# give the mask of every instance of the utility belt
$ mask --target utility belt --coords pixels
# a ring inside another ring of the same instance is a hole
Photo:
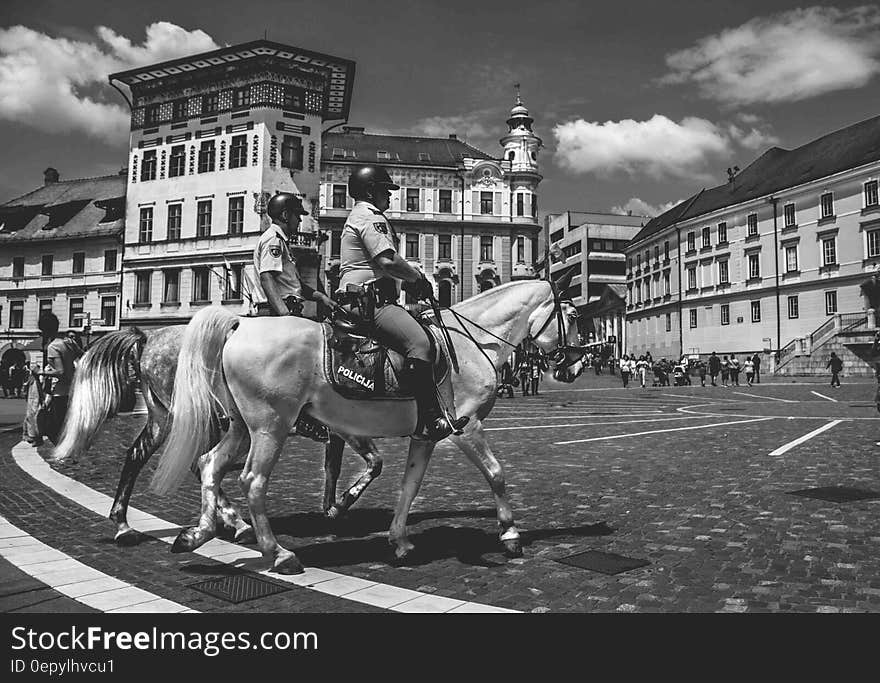
[[[389,278],[379,278],[360,284],[353,283],[348,285],[345,290],[336,292],[333,299],[340,305],[357,307],[365,313],[388,304],[398,303],[398,295],[396,282]],[[370,314],[363,317],[371,317]]]
[[[292,295],[284,298],[283,300],[289,312],[294,315],[302,315],[303,309],[303,301]],[[261,302],[257,304],[257,312],[258,316],[270,316],[277,315],[274,310],[268,302]]]

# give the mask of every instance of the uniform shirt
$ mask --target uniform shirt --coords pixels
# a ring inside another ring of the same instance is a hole
[[[278,293],[282,299],[292,296],[303,299],[301,279],[294,260],[291,255],[286,235],[277,225],[273,224],[260,235],[253,254],[254,267],[259,281],[259,275],[263,273],[273,273]],[[260,285],[258,289],[262,297],[260,303],[268,300]]]
[[[376,277],[384,277],[390,279],[374,262],[375,257],[386,251],[398,252],[398,238],[393,228],[382,213],[371,203],[364,201],[358,201],[350,213],[345,223],[341,238],[340,253],[340,281],[338,291],[345,291],[348,284],[365,282]]]
[[[56,383],[51,393],[56,396],[68,396],[69,394],[74,372],[74,362],[79,356],[76,350],[66,340],[60,339],[55,339],[47,346],[47,364],[55,371],[62,370],[63,376],[56,379]]]

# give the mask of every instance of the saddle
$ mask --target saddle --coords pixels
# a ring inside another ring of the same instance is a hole
[[[404,376],[404,356],[388,348],[371,336],[372,332],[367,326],[353,324],[349,321],[336,321],[332,324],[323,323],[325,344],[324,365],[326,379],[336,392],[345,398],[357,400],[414,400],[414,395]],[[449,371],[448,354],[436,326],[421,317],[419,321],[428,336],[434,361],[434,377],[438,386],[447,378]]]

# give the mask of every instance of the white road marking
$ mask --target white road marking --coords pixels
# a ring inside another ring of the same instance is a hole
[[[743,392],[731,392],[740,395],[746,396],[763,399],[776,401],[790,403],[795,403],[799,401],[759,395],[751,394]]]
[[[0,549],[1,556],[24,572],[54,590],[83,604],[105,612],[148,612],[179,613],[190,611],[187,607],[131,585],[88,566],[39,541],[0,516],[0,535],[5,541]]]
[[[533,425],[504,427],[496,427],[484,428],[484,431],[503,431],[533,429],[569,428],[576,427],[590,427],[602,425],[631,424],[640,424],[675,420],[690,419],[704,419],[715,416],[694,415],[686,417],[675,416],[645,420],[631,420],[584,423],[562,424]]]
[[[830,422],[776,449],[769,454],[771,456],[776,456],[784,454],[793,448],[832,428],[845,420],[838,419]]]
[[[194,553],[221,563],[251,570],[297,586],[365,604],[375,605],[380,598],[381,606],[396,612],[425,612],[442,613],[475,612],[508,613],[518,611],[477,603],[467,602],[347,576],[323,569],[307,567],[304,573],[296,575],[283,575],[270,572],[260,552],[215,538],[198,549]],[[33,447],[21,442],[12,448],[13,457],[17,465],[33,478],[70,500],[103,517],[112,503],[112,498],[52,469]],[[173,544],[180,526],[129,506],[129,523],[132,528],[169,544]],[[122,601],[135,599],[134,594],[127,592],[118,596]]]
[[[773,417],[762,417],[758,418],[703,425],[656,430],[642,432],[621,434],[616,435],[596,437],[585,439],[558,442],[554,442],[554,445],[565,445],[604,440],[609,440],[661,433],[690,430],[699,429],[705,429],[715,427],[764,421],[779,418]]]
[[[815,391],[811,391],[811,393],[817,396],[832,402],[839,402],[835,399]]]
[[[663,412],[658,410],[644,413],[614,413],[575,415],[565,415],[559,414],[555,415],[533,416],[499,417],[488,417],[483,421],[508,420],[533,420],[550,419],[575,418],[579,419],[592,418],[606,418],[612,416],[617,416],[626,418],[647,416],[655,416]]]

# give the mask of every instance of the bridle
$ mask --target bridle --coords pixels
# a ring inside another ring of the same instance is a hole
[[[567,344],[564,323],[564,314],[562,310],[562,300],[557,284],[551,280],[550,284],[554,299],[553,308],[545,322],[541,326],[535,334],[527,336],[527,340],[534,342],[548,327],[555,318],[557,326],[557,345],[555,349],[547,354],[548,359],[553,363],[557,370],[566,370],[582,359],[586,353],[586,347]],[[571,304],[570,300],[564,302]]]

